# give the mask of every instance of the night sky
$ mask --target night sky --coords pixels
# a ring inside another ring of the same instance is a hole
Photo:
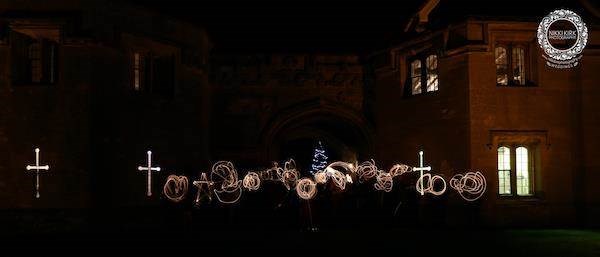
[[[215,45],[214,52],[307,52],[330,53],[366,53],[387,47],[400,40],[407,22],[425,1],[421,0],[319,0],[195,0],[129,0],[132,4],[146,7],[176,18],[185,20],[206,28]],[[560,7],[573,8],[579,0],[550,0],[539,6],[530,4],[525,5],[519,0],[506,0],[491,4],[487,1],[457,0],[442,0],[431,16],[442,24],[444,20],[461,20],[467,15],[492,16],[502,18],[507,18],[528,16],[536,21],[551,10]],[[593,1],[586,1],[594,6]]]
[[[327,1],[301,0],[272,1],[266,0],[236,1],[229,0],[189,1],[184,0],[168,1],[157,0],[145,1],[133,1],[133,2],[167,14],[205,27],[215,44],[215,51],[270,52],[276,51],[283,52],[334,52],[338,53],[363,51],[381,46],[387,40],[403,29],[403,25],[411,14],[415,11],[422,1],[402,1],[403,5],[398,7],[398,1],[375,0],[371,1],[351,1],[331,0]]]

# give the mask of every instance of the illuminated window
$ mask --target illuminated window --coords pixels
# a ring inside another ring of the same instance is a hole
[[[524,61],[525,63],[524,56],[524,49],[521,47],[514,47],[512,50],[512,68],[513,82],[518,85],[525,85],[525,73],[524,68],[525,66]]]
[[[516,179],[517,195],[531,195],[530,187],[529,170],[529,166],[530,168],[528,149],[525,147],[518,147],[516,150]]]
[[[497,149],[498,189],[498,195],[504,195],[529,196],[533,195],[533,154],[527,146],[502,146]]]
[[[431,55],[426,58],[427,73],[426,71],[427,79],[427,90],[428,92],[437,91],[438,89],[438,60],[437,55]]]
[[[526,48],[520,45],[510,44],[503,44],[495,47],[496,80],[497,85],[504,86],[526,86],[526,71],[527,67],[526,60]]]
[[[412,94],[419,94],[422,92],[421,85],[421,61],[419,60],[414,60],[411,64],[411,76]]]
[[[144,65],[144,55],[138,52],[135,52],[133,56],[133,87],[135,91],[140,91],[142,88],[143,75],[144,70],[142,69]]]
[[[502,47],[496,47],[495,50],[495,60],[496,66],[497,84],[500,85],[507,85],[508,83],[508,63],[506,53],[506,48]]]
[[[501,195],[511,195],[511,185],[510,181],[511,171],[510,173],[511,167],[510,148],[502,146],[498,148],[498,178],[499,186],[498,193]]]
[[[414,95],[436,91],[439,89],[438,70],[438,56],[434,54],[420,57],[413,59],[410,63],[410,67],[409,74],[410,72],[411,94]]]

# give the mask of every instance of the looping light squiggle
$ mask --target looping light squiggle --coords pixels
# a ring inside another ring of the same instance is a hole
[[[211,175],[211,179],[215,188],[213,189],[218,200],[222,203],[230,204],[236,202],[240,199],[242,194],[242,190],[241,185],[242,181],[239,181],[237,172],[231,162],[223,161],[219,161],[213,165]],[[228,196],[225,198],[232,198],[228,200],[221,196]]]
[[[351,173],[355,171],[353,164],[347,162],[337,161],[336,162],[330,163],[324,170],[327,172],[333,171],[337,171],[343,173]]]
[[[393,178],[394,177],[399,176],[409,172],[412,172],[412,167],[409,166],[404,164],[396,164],[394,165],[393,165],[389,172]]]
[[[202,173],[199,180],[192,182],[198,189],[195,201],[196,206],[206,202],[211,202],[213,192],[220,203],[235,203],[239,201],[244,190],[254,191],[259,190],[263,182],[271,180],[280,182],[289,190],[295,189],[299,197],[303,199],[313,199],[317,192],[316,184],[326,184],[331,180],[336,187],[343,191],[347,189],[348,183],[355,181],[364,182],[375,177],[374,187],[376,191],[392,192],[394,183],[394,178],[410,172],[419,171],[430,171],[431,167],[423,167],[422,163],[417,167],[412,167],[402,164],[394,164],[388,172],[378,169],[374,160],[366,161],[355,167],[352,163],[338,161],[330,164],[323,170],[315,173],[313,178],[300,178],[300,174],[293,159],[284,162],[283,169],[278,163],[274,162],[271,168],[258,172],[248,172],[240,182],[238,178],[238,173],[233,164],[227,161],[216,162],[212,167],[209,180],[207,173]],[[456,174],[450,181],[450,186],[454,189],[467,201],[474,201],[480,198],[486,190],[486,179],[480,172],[468,172],[464,174]],[[438,196],[445,193],[447,185],[445,179],[441,176],[428,173],[421,176],[416,182],[416,191],[422,194],[429,193]],[[183,200],[188,189],[187,177],[171,175],[167,179],[162,192],[172,201],[177,202]]]
[[[446,190],[446,182],[441,176],[437,175],[432,176],[431,174],[427,173],[422,176],[417,180],[416,184],[416,188],[417,192],[422,193],[420,194],[429,193],[438,196],[443,194]],[[435,187],[436,181],[441,181],[442,189],[436,189]],[[423,189],[421,186],[421,181],[423,181]]]
[[[386,172],[380,172],[376,177],[376,183],[374,184],[374,188],[379,191],[391,192],[393,187],[393,178],[391,174]]]
[[[295,161],[293,159],[289,159],[291,160],[286,161],[284,165],[283,173],[281,175],[280,179],[283,184],[286,188],[287,190],[291,190],[296,184],[300,176],[299,172],[296,169]]]
[[[317,192],[317,189],[316,184],[312,179],[308,178],[303,178],[299,180],[296,186],[296,191],[299,197],[303,199],[308,200],[313,199]]]
[[[348,183],[352,184],[353,182],[353,180],[350,174],[346,174],[346,183]]]
[[[281,168],[277,162],[272,162],[272,167],[259,173],[261,181],[280,181],[281,174],[283,173],[283,169]]]
[[[451,187],[457,191],[465,201],[474,201],[478,199],[483,195],[486,190],[486,185],[487,185],[485,177],[478,171],[476,172],[468,172],[464,174],[457,174],[452,177],[449,183]]]
[[[325,169],[327,176],[330,177],[332,182],[341,190],[345,190],[347,181],[351,183],[351,177],[349,180],[346,174],[349,173],[354,172],[354,166],[350,163],[338,161],[339,162],[334,162],[328,165]]]
[[[370,161],[366,161],[357,166],[356,172],[359,179],[359,182],[362,183],[377,176],[379,171],[377,165],[376,167],[375,161],[371,159]]]
[[[188,191],[188,178],[185,176],[169,175],[167,179],[163,188],[163,194],[170,200],[174,202],[179,202],[184,199]]]
[[[315,173],[314,176],[316,183],[320,184],[324,184],[327,183],[328,179],[327,173],[323,171],[319,171]]]
[[[243,187],[251,191],[255,191],[259,189],[261,181],[259,175],[255,172],[248,172],[244,178],[243,181]]]

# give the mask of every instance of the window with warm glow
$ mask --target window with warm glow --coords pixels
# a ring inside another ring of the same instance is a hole
[[[512,74],[513,82],[518,85],[525,85],[525,52],[523,48],[521,47],[515,47],[513,48],[512,49]]]
[[[411,64],[411,76],[412,90],[412,94],[419,94],[422,92],[421,87],[422,82],[421,79],[421,61],[419,60],[414,60]]]
[[[429,55],[426,59],[426,65],[427,87],[427,91],[430,92],[437,91],[438,89],[438,60],[437,55]]]
[[[529,158],[528,149],[525,147],[518,147],[516,150],[516,181],[517,195],[531,195],[530,187],[529,170],[530,165]]]
[[[511,189],[510,180],[511,172],[510,148],[502,146],[498,148],[498,180],[499,186],[498,193],[501,195],[511,195]]]
[[[527,146],[500,146],[497,150],[498,189],[498,195],[506,195],[529,196],[533,195],[533,154]]]
[[[495,54],[496,76],[496,83],[500,86],[523,86],[527,85],[526,74],[527,65],[526,60],[526,49],[523,45],[509,44],[500,44],[493,49]]]
[[[507,59],[506,48],[501,46],[495,48],[495,58],[496,68],[497,84],[500,85],[508,85],[508,63]]]
[[[419,57],[410,61],[410,67],[409,74],[410,72],[411,94],[416,95],[428,92],[434,92],[439,89],[438,70],[438,56],[434,54]]]

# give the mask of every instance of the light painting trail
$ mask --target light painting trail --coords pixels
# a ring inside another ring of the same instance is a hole
[[[40,150],[39,148],[35,148],[34,153],[35,151],[35,156],[36,162],[35,160],[35,165],[27,165],[26,167],[26,171],[35,170],[36,181],[35,184],[36,194],[36,198],[40,198],[40,190],[39,192],[40,186],[40,181],[39,174],[40,176],[40,171],[49,171],[50,168],[49,165],[40,165]]]
[[[281,174],[280,180],[286,188],[287,190],[291,190],[296,184],[296,183],[300,176],[299,172],[297,171],[295,161],[291,159],[287,161],[286,160],[283,171]]]
[[[346,187],[346,183],[352,181],[345,175],[349,173],[355,172],[353,164],[345,162],[338,161],[332,163],[328,165],[325,169],[326,174],[330,177],[332,181],[339,189],[343,191]]]
[[[208,178],[207,174],[203,172],[200,176],[200,179],[196,181],[193,181],[193,185],[198,188],[197,189],[196,198],[195,197],[194,203],[196,206],[200,206],[203,202],[204,198],[206,203],[210,203],[212,201],[211,190],[213,184]]]
[[[174,202],[178,202],[182,201],[185,197],[188,191],[188,178],[185,176],[169,175],[167,179],[163,188],[163,194],[170,200]]]
[[[316,184],[312,179],[308,178],[303,178],[298,181],[298,182],[296,186],[296,191],[298,195],[301,199],[308,200],[313,199],[317,192],[317,189]]]
[[[346,180],[347,182],[346,176],[342,172],[335,170],[331,169],[333,170],[328,171],[329,176],[330,174],[331,180],[341,191],[345,190],[346,186]]]
[[[260,187],[261,181],[259,175],[255,172],[248,172],[244,178],[243,181],[243,187],[249,190],[250,191],[255,191],[259,189]]]
[[[149,198],[152,194],[151,186],[152,184],[151,175],[154,170],[154,172],[158,172],[162,169],[159,167],[152,167],[152,153],[151,151],[147,151],[147,165],[146,167],[140,166],[138,166],[138,171],[146,171],[147,173],[147,195]]]
[[[369,160],[371,161],[366,161],[362,163],[357,167],[356,172],[359,179],[359,182],[362,183],[377,176],[378,172],[379,172],[378,168],[375,164],[375,160]]]
[[[276,162],[272,162],[272,167],[266,170],[260,172],[259,175],[262,181],[276,181],[280,180],[283,169],[278,166],[280,165]]]
[[[379,191],[391,192],[393,187],[393,178],[391,174],[386,172],[382,172],[377,175],[376,180],[377,181],[374,185],[374,188]]]
[[[217,198],[221,203],[230,204],[235,203],[241,198],[242,192],[242,186],[241,188],[242,181],[239,181],[237,172],[234,167],[233,163],[225,161],[219,161],[213,165],[211,173],[211,180],[214,186],[213,190]]]
[[[422,176],[417,180],[416,185],[416,190],[423,195],[426,193],[430,193],[436,196],[443,195],[447,188],[445,180],[440,176],[438,175],[432,175],[428,173]],[[436,189],[436,182],[441,183],[441,189]]]
[[[272,167],[261,171],[249,171],[242,180],[238,180],[238,172],[235,168],[233,163],[228,161],[219,161],[213,164],[209,179],[206,173],[201,173],[200,178],[192,183],[197,189],[194,204],[198,206],[205,203],[211,203],[213,193],[220,203],[231,204],[238,202],[241,198],[244,190],[251,191],[258,191],[263,183],[268,181],[280,183],[289,191],[294,190],[301,199],[309,200],[317,196],[317,184],[325,184],[330,181],[342,191],[346,191],[348,183],[354,183],[354,179],[359,183],[366,183],[374,178],[373,186],[376,191],[392,192],[394,184],[394,178],[416,171],[420,172],[415,184],[415,190],[423,196],[427,193],[437,196],[444,194],[447,188],[446,181],[442,176],[423,172],[431,171],[431,167],[423,165],[423,151],[419,151],[419,167],[413,167],[403,164],[395,164],[387,172],[376,167],[374,160],[366,161],[356,166],[351,163],[339,161],[331,163],[323,170],[315,172],[313,176],[308,178],[300,178],[300,172],[296,167],[295,161],[291,159],[285,162],[282,167],[274,161]],[[465,201],[474,201],[482,197],[486,189],[486,180],[481,172],[468,172],[464,174],[456,174],[450,181],[450,186],[459,193]],[[179,202],[183,200],[188,191],[188,179],[184,176],[169,175],[162,191],[168,199],[175,202]],[[160,167],[151,167],[151,152],[148,150],[148,167],[137,167],[141,171],[147,171],[150,177],[151,171],[159,171]],[[39,166],[39,159],[36,166],[28,166],[28,169],[43,168],[48,166]],[[150,186],[148,192],[150,196]]]
[[[327,173],[323,171],[319,171],[314,174],[315,181],[319,184],[323,184],[327,183],[328,180]]]
[[[451,188],[455,189],[461,196],[464,200],[469,201],[475,201],[481,197],[485,193],[487,184],[484,176],[478,171],[476,172],[468,172],[464,174],[457,174],[452,177],[449,183]]]
[[[419,188],[422,190],[417,189],[417,191],[419,191],[422,196],[425,194],[424,188],[423,175],[423,171],[431,171],[431,167],[430,166],[424,167],[423,160],[423,155],[424,155],[423,151],[419,151],[419,167],[415,167],[414,166],[413,171],[419,171],[420,173],[420,177],[418,181],[417,182],[417,188]],[[445,186],[445,181],[444,184]]]
[[[413,168],[407,165],[401,164],[396,164],[394,165],[393,165],[389,172],[392,176],[393,177],[399,176],[409,172],[413,172]]]

